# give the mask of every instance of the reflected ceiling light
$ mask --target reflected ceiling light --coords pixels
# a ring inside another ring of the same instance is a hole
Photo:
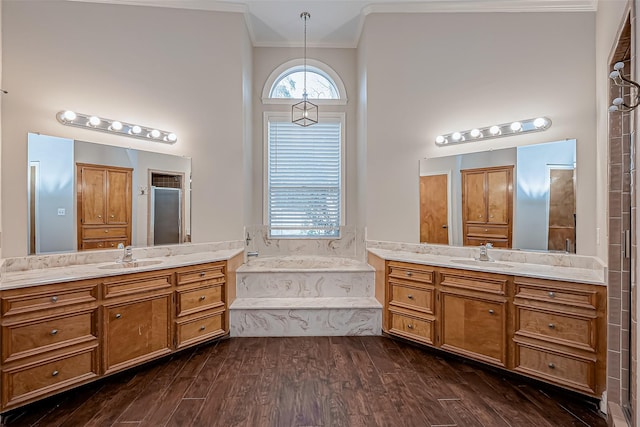
[[[500,137],[511,136],[527,133],[543,131],[549,129],[552,123],[550,119],[546,117],[538,117],[538,118],[516,121],[499,125],[495,125],[463,131],[458,131],[448,134],[443,134],[436,137],[435,143],[440,146],[447,145],[451,143],[461,143],[475,140],[477,141]]]
[[[63,110],[56,114],[57,120],[64,125],[100,131],[108,133],[148,140],[151,136],[154,140],[174,144],[177,140],[177,136],[174,132],[164,131],[121,121],[104,118],[98,116],[79,113],[69,110]]]
[[[292,123],[294,123],[306,127],[314,124],[318,122],[318,106],[308,101],[308,95],[306,89],[307,65],[307,21],[312,16],[307,12],[302,12],[300,18],[304,20],[304,74],[303,97],[301,102],[297,103],[292,106]]]
[[[634,81],[623,75],[624,63],[622,62],[618,62],[614,64],[614,69],[609,76],[615,86],[620,87],[620,96],[615,98],[608,110],[610,112],[617,112],[615,111],[627,112],[632,111],[640,105],[640,85]],[[623,98],[623,92],[625,89],[629,89],[629,94],[630,100],[628,105]]]

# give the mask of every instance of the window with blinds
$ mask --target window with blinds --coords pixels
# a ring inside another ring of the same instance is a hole
[[[267,196],[267,214],[271,237],[339,237],[342,203],[342,121],[325,121],[304,128],[288,121],[270,119],[268,123]]]

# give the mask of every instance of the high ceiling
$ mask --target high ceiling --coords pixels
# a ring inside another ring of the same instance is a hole
[[[358,42],[365,16],[371,13],[493,12],[568,11],[596,11],[597,0],[229,0],[225,1],[213,0],[69,0],[144,6],[178,8],[201,10],[239,12],[245,14],[247,24],[254,46],[268,47],[302,46],[304,22],[300,17],[300,12],[307,11],[312,15],[307,24],[308,32],[308,46],[335,47],[356,47]]]

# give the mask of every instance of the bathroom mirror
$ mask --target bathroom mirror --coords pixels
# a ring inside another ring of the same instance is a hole
[[[460,246],[492,243],[493,247],[548,251],[559,251],[575,253],[576,249],[576,162],[575,139],[420,160],[420,242]]]
[[[28,242],[29,254],[59,253],[81,250],[117,248],[119,244],[141,247],[189,242],[191,238],[191,158],[36,134],[28,134]]]

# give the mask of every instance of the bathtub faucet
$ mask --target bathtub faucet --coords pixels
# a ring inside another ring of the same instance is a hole
[[[247,257],[258,257],[259,253],[256,251],[251,251],[247,252]]]

